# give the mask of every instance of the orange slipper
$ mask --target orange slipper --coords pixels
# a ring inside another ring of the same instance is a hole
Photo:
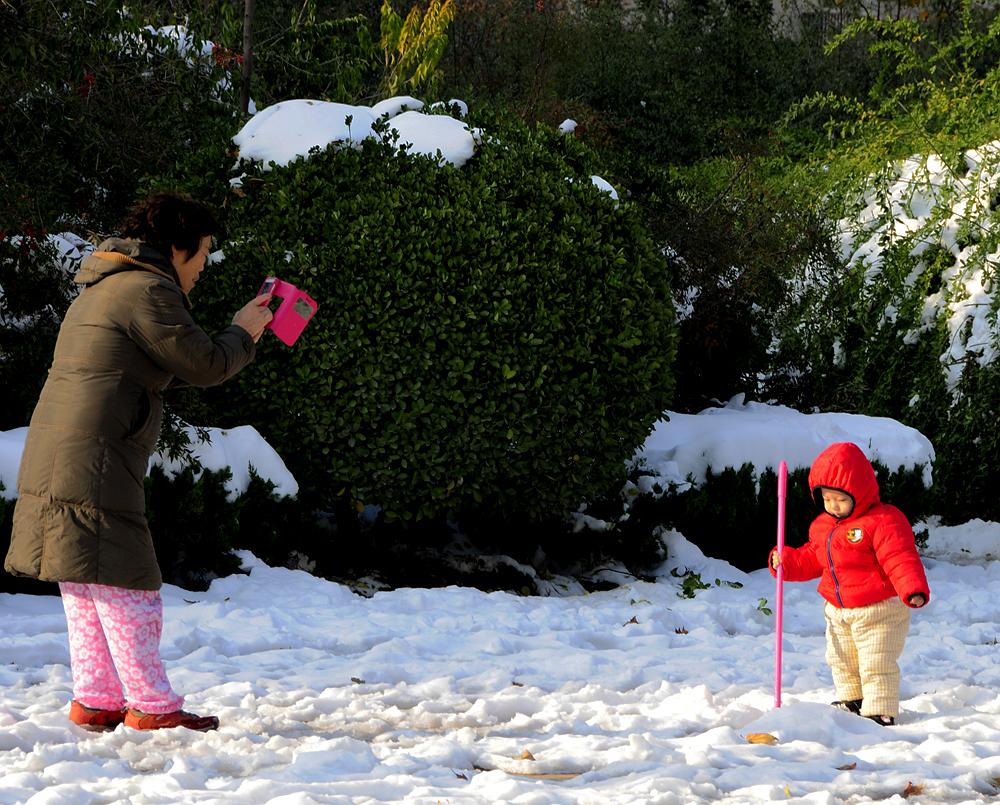
[[[199,716],[182,710],[161,714],[151,714],[133,709],[128,709],[124,717],[125,725],[137,730],[151,730],[181,727],[196,731],[209,731],[219,729],[219,719],[214,716]]]
[[[69,714],[69,720],[81,727],[90,731],[111,731],[125,721],[126,713],[125,709],[117,710],[110,710],[87,707],[72,699]]]

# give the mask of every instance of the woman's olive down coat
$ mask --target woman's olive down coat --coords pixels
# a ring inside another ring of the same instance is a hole
[[[159,434],[162,415],[161,391],[175,378],[197,387],[217,384],[232,376],[254,359],[255,345],[247,331],[233,324],[213,340],[192,320],[187,299],[167,258],[137,240],[110,239],[84,260],[75,281],[83,287],[62,323],[51,368],[31,420],[18,477],[18,493],[5,569],[10,573],[55,582],[93,583],[151,591],[161,587],[161,577],[145,515],[144,477]]]

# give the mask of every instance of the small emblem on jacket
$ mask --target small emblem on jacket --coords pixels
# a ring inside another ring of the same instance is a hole
[[[855,544],[859,543],[863,537],[863,532],[861,528],[852,528],[847,531],[846,536],[848,542]]]

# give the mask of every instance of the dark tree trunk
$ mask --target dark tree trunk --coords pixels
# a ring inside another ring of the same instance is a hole
[[[249,111],[251,78],[253,67],[253,22],[255,7],[255,0],[245,0],[245,8],[243,38],[243,55],[241,97],[241,111],[245,116]]]

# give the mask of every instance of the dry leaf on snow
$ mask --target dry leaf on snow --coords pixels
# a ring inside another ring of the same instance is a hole
[[[632,616],[632,618],[624,624],[623,623],[623,627],[631,624],[635,624],[637,625],[639,623],[636,617],[637,616]]]
[[[526,750],[518,757],[522,760],[527,760],[534,761],[535,758],[530,751]]]
[[[844,771],[853,770],[857,767],[857,762],[853,762],[836,767],[837,771],[838,770]]]
[[[778,743],[778,738],[772,734],[766,733],[751,733],[746,736],[746,742],[753,744],[758,744],[773,745]]]
[[[903,792],[904,798],[909,798],[910,796],[914,796],[922,794],[924,790],[924,784],[913,784],[912,782],[908,782]]]
[[[543,773],[526,773],[509,771],[505,772],[511,776],[539,780],[560,781],[569,780],[579,776],[580,773],[576,772],[562,773],[563,772]]]

